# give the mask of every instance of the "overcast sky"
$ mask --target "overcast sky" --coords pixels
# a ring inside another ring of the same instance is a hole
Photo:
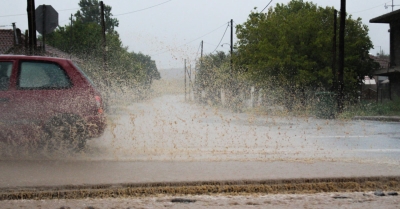
[[[229,51],[229,45],[218,45],[231,18],[236,25],[245,22],[250,12],[256,7],[260,12],[271,0],[104,0],[104,4],[112,6],[112,13],[119,21],[119,27],[116,28],[124,45],[129,47],[129,51],[141,52],[151,56],[156,62],[159,69],[178,68],[183,67],[183,59],[193,62],[200,56],[198,52],[201,40],[204,40],[204,53],[210,53],[215,50]],[[392,0],[347,0],[347,12],[355,18],[361,17],[363,22],[370,28],[369,34],[375,47],[370,53],[375,55],[381,49],[389,53],[389,26],[385,24],[371,24],[368,20],[392,11],[391,7],[385,9],[384,4],[391,5]],[[23,31],[28,28],[26,10],[27,0],[0,0],[0,29],[11,29],[12,21]],[[69,17],[79,9],[78,0],[35,0],[36,7],[42,4],[51,5],[59,14],[59,26],[69,24]],[[340,0],[312,0],[319,6],[332,6],[340,11]],[[270,6],[274,6],[278,3],[286,3],[290,0],[273,0]],[[229,43],[229,29],[221,43]],[[400,4],[400,0],[394,0],[394,6]],[[393,9],[400,9],[399,5]]]

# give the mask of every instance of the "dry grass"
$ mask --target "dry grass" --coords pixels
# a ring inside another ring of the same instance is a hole
[[[0,200],[41,199],[72,199],[95,198],[137,197],[163,195],[197,195],[222,194],[237,195],[261,193],[262,194],[305,194],[327,192],[362,192],[380,190],[387,190],[398,191],[400,188],[400,177],[365,177],[361,178],[301,179],[254,181],[220,182],[197,182],[175,183],[160,183],[128,185],[108,185],[86,186],[72,186],[53,188],[49,187],[45,188],[11,189],[4,189],[0,194]]]

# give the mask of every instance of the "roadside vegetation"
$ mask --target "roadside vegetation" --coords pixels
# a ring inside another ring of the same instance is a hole
[[[119,35],[115,28],[119,26],[119,21],[113,17],[110,6],[104,5],[105,15],[106,47],[106,63],[104,63],[104,53],[101,22],[100,15],[100,5],[98,0],[80,0],[79,4],[80,10],[77,11],[69,24],[59,27],[53,32],[46,37],[47,43],[52,46],[76,57],[78,63],[89,77],[104,91],[108,91],[109,96],[117,92],[124,93],[129,91],[131,99],[135,100],[145,98],[148,94],[150,90],[152,82],[161,78],[155,63],[150,56],[132,51],[129,51],[128,47],[124,46],[120,39]]]
[[[236,33],[238,40],[234,45],[233,55],[218,52],[204,56],[196,65],[200,67],[196,79],[197,89],[207,90],[208,100],[219,102],[221,88],[232,90],[227,97],[234,98],[241,94],[241,90],[245,89],[247,95],[251,86],[255,87],[256,92],[262,91],[264,96],[262,107],[272,106],[283,107],[288,112],[313,112],[309,109],[317,104],[316,93],[321,92],[336,92],[337,76],[332,65],[333,55],[334,7],[321,7],[313,3],[300,0],[293,0],[285,4],[277,4],[266,13],[258,12],[256,7],[250,14],[246,22],[236,25]],[[358,105],[359,85],[366,75],[372,76],[373,72],[379,68],[379,64],[373,61],[369,56],[369,51],[373,46],[368,34],[368,27],[362,23],[361,18],[354,18],[350,15],[346,18],[344,86],[345,102],[351,106]],[[239,99],[231,99],[232,107],[242,106],[243,100]],[[233,62],[232,70],[230,66],[231,58]],[[336,33],[339,34],[339,26]],[[339,36],[337,35],[337,44]]]
[[[400,98],[397,98],[392,101],[385,101],[382,103],[374,101],[361,101],[361,102],[357,104],[351,105],[345,108],[343,113],[338,116],[338,118],[345,119],[350,119],[356,116],[400,116]]]

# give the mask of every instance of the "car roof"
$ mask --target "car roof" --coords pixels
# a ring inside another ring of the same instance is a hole
[[[0,60],[10,60],[14,59],[23,60],[35,60],[52,61],[66,61],[70,59],[68,59],[55,57],[37,56],[18,55],[10,55],[0,54]]]

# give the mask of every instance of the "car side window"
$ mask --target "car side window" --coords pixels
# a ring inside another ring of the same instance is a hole
[[[8,90],[10,81],[12,66],[12,62],[0,62],[0,91]]]
[[[21,63],[20,68],[18,83],[18,87],[21,89],[59,89],[68,88],[72,86],[70,80],[63,69],[58,65],[54,63],[40,62],[33,62],[25,61]]]

